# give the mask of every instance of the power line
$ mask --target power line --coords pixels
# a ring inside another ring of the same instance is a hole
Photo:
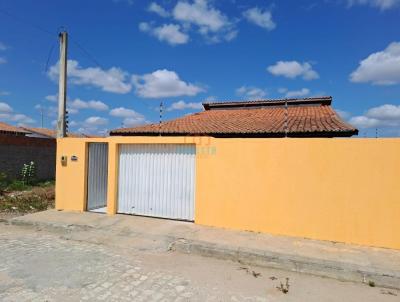
[[[96,66],[101,68],[104,69],[102,65],[95,59],[93,55],[92,55],[78,42],[70,35],[71,40],[82,52],[87,58],[93,62]]]
[[[54,42],[51,47],[48,54],[45,66],[45,71],[44,69],[45,73],[46,73],[48,69],[49,62],[51,58],[53,51],[57,43],[55,42]]]
[[[63,31],[65,31],[66,30],[64,26],[59,27],[57,32],[53,32],[36,24],[32,22],[26,21],[26,20],[15,15],[6,10],[0,8],[0,13],[9,17],[25,25],[36,29],[53,37],[58,36],[58,32]],[[81,50],[83,54],[97,66],[103,69],[102,64],[99,63],[90,52],[86,50],[83,46],[70,35],[69,35],[72,42]],[[53,45],[50,50],[48,56],[46,64],[46,69],[47,71],[49,60],[51,59],[51,55],[54,49],[54,45]]]
[[[34,28],[42,32],[52,36],[55,37],[53,36],[57,33],[54,33],[38,25],[31,22],[29,22],[17,16],[12,14],[9,12],[5,10],[0,8],[0,13],[14,19],[15,20],[21,23]]]

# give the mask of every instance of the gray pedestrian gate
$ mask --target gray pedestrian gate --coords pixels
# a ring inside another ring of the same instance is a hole
[[[99,210],[105,212],[106,205],[107,201],[108,165],[108,143],[89,143],[88,160],[88,168],[87,197],[87,210],[90,211],[95,210]]]

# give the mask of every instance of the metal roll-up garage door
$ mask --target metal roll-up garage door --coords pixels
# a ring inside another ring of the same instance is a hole
[[[125,144],[120,146],[119,150],[119,174],[118,197],[118,213],[132,214],[194,221],[194,215],[195,171],[195,145],[181,144]]]

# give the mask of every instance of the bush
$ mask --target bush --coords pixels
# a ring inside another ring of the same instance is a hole
[[[18,180],[14,180],[7,185],[6,190],[9,191],[23,191],[31,189],[31,186],[27,184],[23,181]]]
[[[22,181],[27,184],[32,184],[35,178],[36,173],[36,169],[35,164],[32,160],[29,164],[24,164],[22,169],[21,171]]]

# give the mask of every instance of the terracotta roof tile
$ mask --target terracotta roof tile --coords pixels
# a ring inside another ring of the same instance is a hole
[[[26,127],[23,127],[23,128],[31,133],[35,133],[40,135],[49,137],[50,138],[55,138],[57,137],[57,133],[56,130],[45,128]],[[86,136],[74,133],[68,133],[67,136],[70,137],[84,137]]]
[[[3,122],[0,122],[0,132],[14,134],[28,134],[29,132],[19,127],[16,127]]]
[[[167,135],[199,135],[222,136],[240,136],[244,137],[249,136],[285,136],[285,119],[286,112],[285,105],[279,105],[273,102],[273,106],[266,104],[265,101],[258,101],[258,107],[247,108],[249,103],[254,104],[256,102],[241,102],[243,106],[238,106],[236,102],[228,102],[229,105],[223,105],[227,103],[214,103],[216,107],[211,106],[204,111],[179,118],[169,121],[163,123],[161,127],[157,124],[152,124],[131,128],[122,128],[111,131],[109,135],[156,135],[160,134]],[[343,121],[336,113],[331,106],[326,103],[326,98],[321,102],[317,102],[313,98],[311,103],[305,103],[303,98],[297,104],[295,100],[291,100],[291,104],[287,107],[287,132],[288,136],[350,136],[358,133],[358,130]]]

